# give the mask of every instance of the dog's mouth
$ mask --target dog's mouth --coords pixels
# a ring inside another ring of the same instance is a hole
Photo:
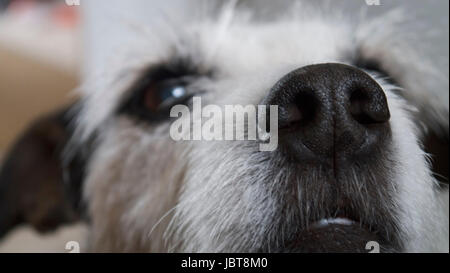
[[[328,217],[313,221],[305,228],[299,231],[287,244],[283,252],[321,253],[366,253],[374,250],[372,245],[380,245],[384,244],[385,240],[378,230],[377,227],[363,223],[359,218],[343,214],[332,217]]]
[[[351,220],[342,218],[337,218],[333,219],[323,219],[308,229],[302,231],[297,237],[289,246],[289,251],[298,252],[346,252],[355,253],[368,252],[368,246],[374,243],[377,244],[381,238],[365,226]]]
[[[309,253],[313,252],[336,253],[366,253],[373,250],[372,245],[378,245],[381,252],[393,252],[402,249],[397,225],[394,215],[389,206],[392,202],[391,189],[386,169],[374,159],[382,158],[383,154],[377,152],[371,153],[371,159],[359,154],[351,159],[342,159],[339,154],[331,159],[337,159],[330,163],[304,159],[298,163],[298,159],[289,159],[287,169],[296,171],[290,174],[288,188],[287,192],[295,192],[292,199],[282,199],[287,209],[281,213],[290,221],[282,220],[283,224],[281,229],[289,234],[289,238],[283,238],[283,243],[280,252],[296,252]],[[291,228],[286,222],[293,223],[295,227]],[[303,177],[312,177],[312,179],[300,179]],[[283,155],[287,152],[282,149]]]

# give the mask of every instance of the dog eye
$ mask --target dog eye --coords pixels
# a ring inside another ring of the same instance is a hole
[[[376,73],[382,77],[388,82],[393,83],[391,84],[396,84],[395,80],[386,70],[382,68],[381,64],[377,61],[377,60],[358,58],[354,64],[357,67],[367,70],[372,71]]]
[[[155,67],[146,72],[135,84],[128,93],[129,95],[119,109],[118,114],[123,114],[134,117],[147,122],[156,122],[170,119],[170,110],[174,105],[183,104],[187,105],[193,94],[189,90],[189,85],[197,78],[198,74],[194,71],[175,66],[168,68]]]
[[[186,79],[172,79],[150,84],[144,92],[143,97],[143,104],[150,112],[155,113],[166,110],[170,110],[171,107],[178,104],[184,104],[190,97],[187,90],[187,85],[188,83]]]

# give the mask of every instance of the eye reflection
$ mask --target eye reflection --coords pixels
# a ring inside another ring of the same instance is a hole
[[[177,80],[168,80],[157,84],[150,86],[146,91],[144,99],[145,106],[152,112],[157,112],[162,110],[166,110],[171,107],[177,104],[181,103],[185,101],[188,95],[188,93],[184,82]]]

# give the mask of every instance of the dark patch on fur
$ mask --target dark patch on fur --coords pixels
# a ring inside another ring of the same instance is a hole
[[[390,74],[382,65],[379,61],[372,59],[365,59],[361,57],[358,57],[353,63],[355,66],[363,69],[377,73],[380,76],[386,81],[391,84],[396,86],[400,86],[397,80],[390,75]],[[394,90],[392,91],[398,94],[398,90]]]
[[[78,154],[63,167],[62,160],[64,150],[73,133],[71,126],[71,118],[76,112],[74,106],[61,110],[39,119],[30,126],[11,148],[0,171],[0,237],[4,236],[9,230],[22,223],[28,223],[41,232],[51,231],[64,223],[70,223],[81,219],[82,212],[81,197],[82,182],[84,177],[84,168],[89,156]],[[64,183],[66,176],[70,178],[70,183]]]
[[[424,136],[423,147],[426,152],[431,155],[432,168],[433,174],[443,188],[448,187],[449,183],[449,138],[440,136],[431,130],[429,133]]]
[[[432,161],[432,171],[435,178],[439,181],[442,188],[447,188],[449,184],[449,134],[448,125],[442,125],[436,128],[428,126],[427,130],[422,138],[423,148],[425,152],[431,155]],[[372,59],[366,59],[359,57],[353,62],[357,66],[375,72],[384,77],[389,83],[397,86],[401,86],[398,81],[391,77],[390,78],[389,72],[385,70],[379,61]],[[427,123],[427,120],[422,118],[424,109],[418,105],[414,105],[420,110],[420,114],[414,113],[410,113],[418,120]],[[402,91],[396,89],[392,91],[406,100],[406,101],[411,102]]]

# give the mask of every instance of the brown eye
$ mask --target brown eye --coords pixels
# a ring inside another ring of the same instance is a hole
[[[144,95],[143,100],[144,105],[148,108],[148,110],[155,113],[169,108],[177,104],[183,103],[188,97],[188,93],[186,87],[187,82],[185,80],[175,79],[173,80],[166,80],[149,86]]]
[[[208,70],[201,70],[189,60],[183,59],[175,59],[164,63],[149,67],[136,81],[125,94],[123,102],[115,112],[119,115],[125,115],[150,123],[161,122],[170,120],[170,111],[173,106],[181,104],[187,105],[193,95],[205,91],[201,90],[194,90],[193,83],[200,78],[211,77],[212,72]]]
[[[157,122],[171,119],[170,118],[170,109],[174,106],[180,104],[187,104],[192,95],[192,92],[188,92],[188,86],[195,78],[195,76],[177,75],[164,72],[163,74],[159,73],[153,74],[138,81],[131,91],[129,97],[125,100],[123,105],[118,109],[118,114],[125,114],[149,122]]]

